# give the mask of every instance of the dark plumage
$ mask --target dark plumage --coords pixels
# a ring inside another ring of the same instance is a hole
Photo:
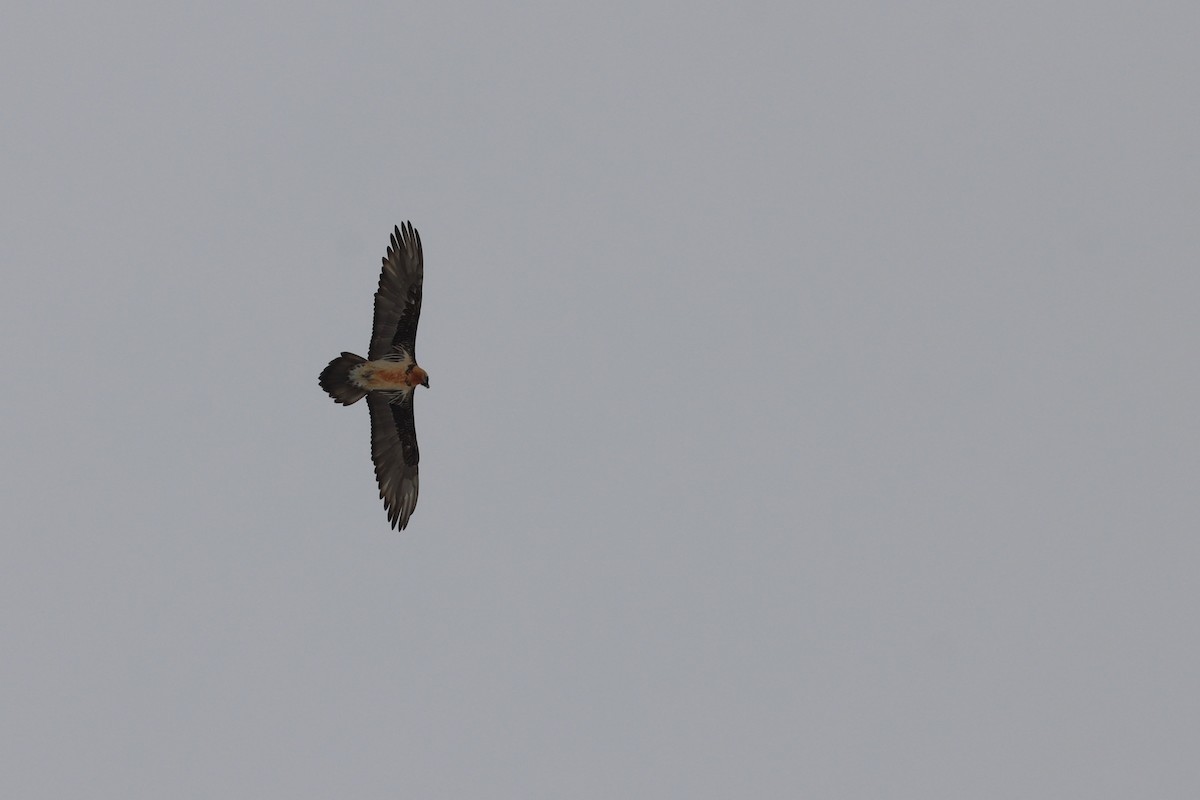
[[[416,363],[415,342],[422,301],[423,255],[419,234],[408,222],[395,228],[382,268],[378,289],[375,295],[373,331],[367,359],[345,351],[323,370],[319,379],[320,386],[337,402],[349,406],[366,396],[370,413],[372,457],[382,499],[392,528],[404,529],[416,505],[419,492],[418,466],[419,456],[413,409],[414,390],[417,385],[429,386],[428,374]]]

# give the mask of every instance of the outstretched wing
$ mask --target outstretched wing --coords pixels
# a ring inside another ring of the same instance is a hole
[[[372,457],[382,498],[392,527],[404,529],[417,503],[419,486],[418,475],[419,452],[415,430],[412,393],[403,402],[389,403],[387,394],[372,392],[367,395],[371,424]]]
[[[391,237],[391,243],[384,258],[379,284],[375,297],[373,332],[368,356],[368,360],[376,360],[392,353],[395,346],[402,347],[415,361],[415,340],[421,307],[423,275],[423,258],[420,237],[409,221],[397,227]]]

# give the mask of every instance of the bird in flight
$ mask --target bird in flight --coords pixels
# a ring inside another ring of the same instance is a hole
[[[416,385],[429,387],[429,375],[416,362],[415,341],[422,301],[423,259],[420,236],[409,221],[395,229],[383,263],[378,289],[375,294],[373,330],[367,358],[347,352],[332,360],[320,374],[319,384],[336,402],[349,406],[366,396],[370,414],[372,459],[389,522],[393,528],[405,529],[417,503],[419,486],[418,475],[419,452],[415,429],[413,399]]]

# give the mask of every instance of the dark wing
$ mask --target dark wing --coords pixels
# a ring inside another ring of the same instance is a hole
[[[373,332],[368,355],[369,360],[379,359],[393,352],[393,346],[400,345],[415,361],[415,340],[421,307],[423,275],[423,258],[420,237],[409,221],[402,226],[396,227],[383,263],[379,286],[375,296]]]
[[[417,503],[419,486],[418,475],[419,452],[416,438],[412,394],[402,402],[389,403],[387,395],[377,392],[367,394],[371,423],[372,457],[382,498],[392,527],[404,529]]]

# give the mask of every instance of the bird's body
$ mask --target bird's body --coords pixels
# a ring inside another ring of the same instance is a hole
[[[419,451],[417,444],[413,411],[413,397],[415,386],[429,387],[429,375],[415,361],[415,340],[421,306],[423,286],[423,256],[420,238],[410,222],[394,230],[383,266],[375,301],[374,322],[368,358],[345,352],[330,362],[320,375],[319,384],[338,404],[351,405],[366,396],[370,412],[372,455],[382,498],[392,527],[404,529],[416,505],[419,487],[418,473]]]
[[[409,358],[402,361],[384,360],[366,361],[350,370],[349,379],[353,384],[369,391],[397,391],[407,394],[427,379],[427,375],[423,369],[413,364]]]

